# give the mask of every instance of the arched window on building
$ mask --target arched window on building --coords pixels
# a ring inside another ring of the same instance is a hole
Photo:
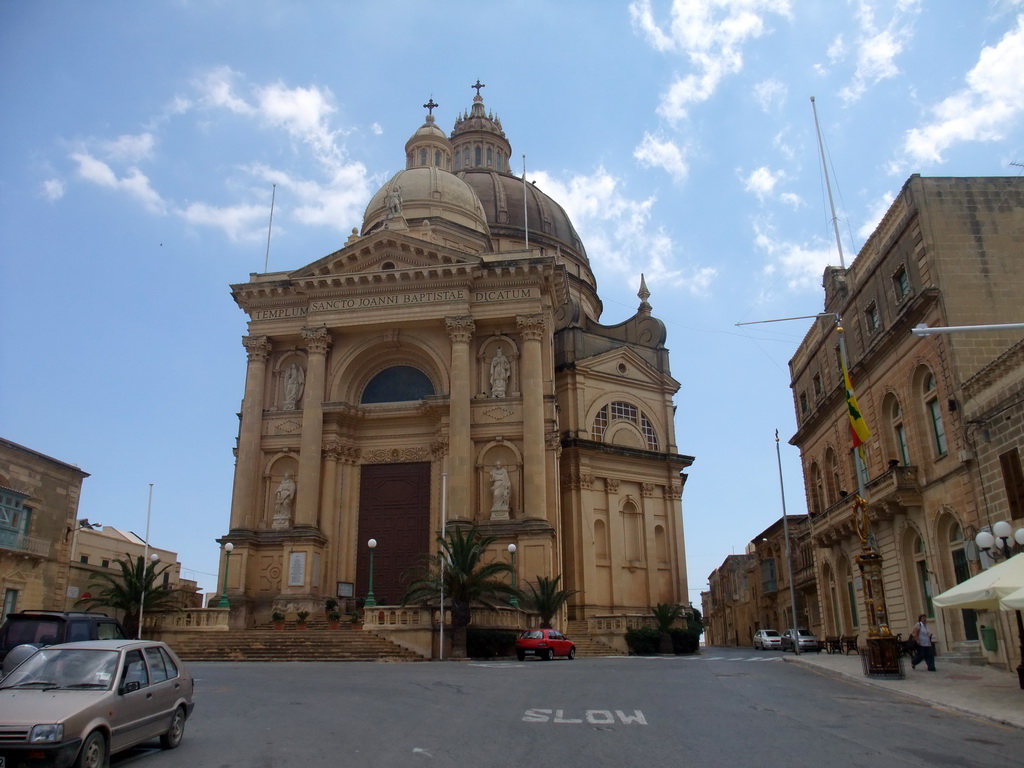
[[[936,616],[932,602],[932,591],[924,543],[920,536],[916,536],[913,547],[913,559],[920,599],[920,604],[925,606],[925,611],[930,618]]]
[[[824,509],[823,503],[824,493],[824,484],[821,470],[818,464],[813,462],[810,470],[811,484],[810,490],[811,502],[811,510],[813,515],[821,514]]]
[[[898,399],[894,395],[890,399],[889,415],[890,414],[891,433],[895,455],[893,458],[897,459],[903,466],[910,466],[910,458],[902,410]]]
[[[643,436],[645,444],[648,450],[656,451],[660,449],[657,433],[651,420],[633,404],[621,401],[617,401],[603,407],[596,413],[592,427],[592,434],[595,441],[603,441],[610,425],[616,421],[628,421],[638,428]]]
[[[480,167],[482,164],[482,149],[480,146],[476,146],[474,150],[474,158],[476,167]]]
[[[925,380],[923,390],[923,398],[925,411],[930,424],[934,448],[938,457],[945,456],[948,452],[948,448],[935,377],[931,373]]]
[[[828,470],[827,501],[827,505],[830,506],[838,501],[840,497],[840,491],[843,490],[843,485],[841,480],[840,469],[836,454],[832,448],[828,448],[826,455],[826,462]]]
[[[433,385],[428,377],[420,370],[411,366],[399,365],[390,367],[376,374],[364,388],[360,402],[364,404],[416,401],[435,394]]]

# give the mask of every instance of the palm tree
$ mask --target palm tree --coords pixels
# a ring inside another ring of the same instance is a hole
[[[170,569],[171,564],[166,564],[158,571],[156,562],[144,563],[144,558],[140,555],[133,560],[131,555],[126,553],[125,557],[114,560],[120,568],[120,574],[97,572],[89,586],[89,590],[98,590],[96,594],[77,600],[76,606],[93,608],[104,607],[121,612],[123,616],[122,622],[128,638],[138,636],[141,605],[146,611],[177,610],[181,608],[181,597],[178,591],[164,583],[156,584],[157,579]]]
[[[466,630],[471,618],[472,603],[506,604],[509,597],[519,596],[519,591],[498,576],[512,572],[511,566],[501,559],[484,564],[483,556],[496,537],[480,537],[476,527],[456,527],[443,536],[436,537],[442,552],[428,557],[422,575],[411,583],[403,600],[403,605],[410,603],[424,603],[444,597],[451,610],[452,631],[452,658],[466,658]]]
[[[527,599],[533,609],[540,615],[542,628],[551,628],[551,620],[578,590],[558,589],[560,575],[553,578],[538,576],[535,584],[528,584],[531,594]]]
[[[659,603],[651,610],[658,624],[658,630],[660,634],[659,643],[659,653],[672,653],[672,642],[670,631],[674,622],[685,614],[686,609],[680,604]]]

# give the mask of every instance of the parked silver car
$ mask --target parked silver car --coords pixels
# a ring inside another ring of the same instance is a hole
[[[58,767],[105,768],[111,754],[158,737],[164,749],[176,748],[183,738],[185,722],[193,710],[194,681],[181,661],[165,643],[122,639],[78,642],[50,646],[36,651],[0,681],[0,767],[18,765],[31,756],[31,763]]]
[[[762,629],[756,631],[753,638],[753,648],[763,650],[778,650],[782,648],[782,639],[780,634],[777,630],[771,629]]]
[[[784,632],[781,639],[781,647],[783,651],[793,651],[796,643],[798,642],[800,652],[814,651],[817,652],[821,650],[821,644],[817,637],[807,629],[794,629],[790,628]]]

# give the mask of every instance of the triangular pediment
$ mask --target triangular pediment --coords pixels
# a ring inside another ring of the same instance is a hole
[[[660,372],[637,353],[624,345],[576,362],[576,370],[597,377],[634,386],[647,386],[659,388],[668,387],[674,391],[679,388],[679,383],[670,375]]]
[[[289,277],[294,280],[330,278],[336,276],[364,276],[389,272],[393,273],[429,271],[451,269],[464,269],[481,263],[480,257],[414,236],[382,231],[362,237],[352,236],[343,248],[312,263],[289,273]]]

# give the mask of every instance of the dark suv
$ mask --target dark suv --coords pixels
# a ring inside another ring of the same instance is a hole
[[[124,629],[117,620],[102,613],[90,612],[27,611],[9,614],[0,631],[0,664],[11,650],[19,645],[28,644],[42,646],[86,640],[125,639]]]

